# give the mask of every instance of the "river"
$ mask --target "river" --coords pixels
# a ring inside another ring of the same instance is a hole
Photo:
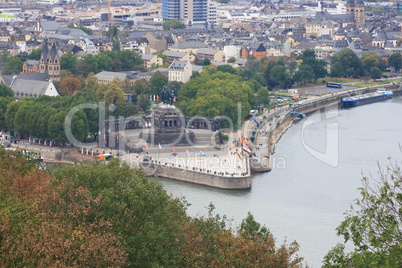
[[[208,203],[212,202],[216,208],[216,213],[225,214],[232,222],[232,226],[238,226],[250,211],[258,222],[268,227],[276,238],[278,246],[285,239],[289,242],[296,240],[300,246],[299,255],[305,258],[305,262],[312,268],[321,267],[322,259],[329,250],[339,242],[343,241],[341,237],[336,236],[336,228],[344,218],[344,213],[359,194],[357,188],[361,186],[362,175],[376,177],[378,171],[377,162],[384,168],[388,163],[387,158],[402,159],[399,147],[402,142],[402,125],[399,120],[402,113],[402,97],[395,97],[391,100],[367,105],[346,110],[339,110],[334,107],[328,108],[323,112],[317,112],[298,122],[284,134],[276,147],[272,172],[254,175],[252,189],[239,191],[223,190],[165,179],[161,179],[165,189],[175,197],[185,197],[191,205],[188,209],[190,216],[206,215]],[[326,140],[330,146],[326,150]],[[311,151],[317,151],[313,157]]]

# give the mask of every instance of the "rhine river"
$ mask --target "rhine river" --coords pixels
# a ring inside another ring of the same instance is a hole
[[[216,213],[225,214],[232,222],[232,226],[238,226],[250,211],[259,223],[268,227],[280,245],[285,239],[289,242],[296,240],[300,246],[299,253],[312,268],[321,267],[322,259],[329,250],[339,242],[344,242],[341,237],[336,236],[336,228],[344,218],[344,213],[359,194],[357,188],[361,186],[362,175],[377,177],[378,163],[385,168],[389,162],[386,158],[391,157],[395,160],[402,160],[402,155],[398,147],[402,144],[402,97],[395,98],[391,100],[344,110],[329,108],[323,113],[317,112],[298,122],[285,133],[277,145],[272,172],[254,175],[252,189],[239,191],[217,189],[165,179],[161,179],[165,189],[175,197],[184,197],[191,205],[187,210],[191,216],[206,215],[208,203],[212,202],[216,208]],[[327,140],[333,145],[339,145],[326,147]],[[311,155],[311,151],[316,151],[316,156]]]

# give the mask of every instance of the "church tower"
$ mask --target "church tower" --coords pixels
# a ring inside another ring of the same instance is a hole
[[[60,62],[55,43],[51,44],[51,45],[45,40],[44,42],[43,49],[40,60],[40,72],[43,73],[48,73],[49,77],[49,79],[56,80],[60,80]]]
[[[354,14],[354,18],[357,26],[360,26],[364,24],[365,22],[364,4],[363,0],[348,0],[346,3],[346,8],[347,14]]]

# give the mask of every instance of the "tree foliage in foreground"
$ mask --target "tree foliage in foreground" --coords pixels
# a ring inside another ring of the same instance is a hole
[[[33,162],[29,161],[18,152],[9,152],[0,148],[0,267],[52,267],[56,262],[59,267],[261,267],[302,267],[302,259],[297,256],[298,246],[295,242],[288,245],[284,243],[277,248],[273,237],[267,229],[256,222],[250,213],[235,236],[235,230],[226,229],[226,218],[212,214],[213,206],[208,217],[191,218],[185,214],[186,202],[176,199],[172,199],[155,179],[147,178],[140,169],[132,169],[115,159],[106,164],[98,162],[87,165],[66,165],[55,169],[50,173],[38,170]]]
[[[380,170],[378,179],[363,177],[363,187],[360,188],[360,198],[355,200],[356,208],[352,206],[350,210],[346,212],[346,218],[337,229],[338,235],[343,236],[345,242],[351,241],[355,248],[351,253],[345,253],[343,244],[339,244],[332,249],[324,258],[324,268],[335,267],[402,267],[402,171],[399,165],[391,163],[389,167],[385,170]]]

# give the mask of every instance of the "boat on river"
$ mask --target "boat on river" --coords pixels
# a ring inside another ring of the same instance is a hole
[[[392,98],[393,92],[388,90],[382,89],[380,89],[375,92],[369,93],[368,93],[356,96],[346,97],[341,100],[341,107],[344,108],[350,108],[381,101],[387,100]]]

